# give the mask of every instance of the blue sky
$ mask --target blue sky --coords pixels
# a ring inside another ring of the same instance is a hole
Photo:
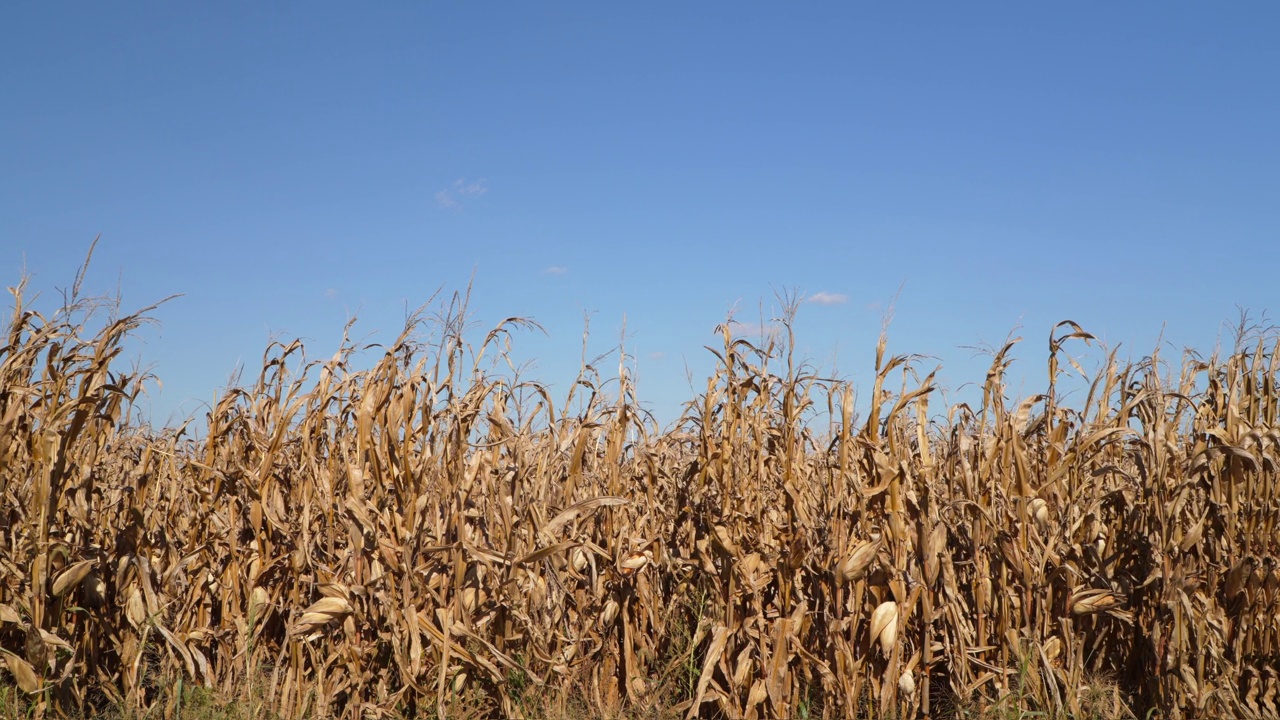
[[[578,368],[583,312],[591,314],[592,354],[616,347],[624,322],[643,400],[666,421],[704,385],[715,327],[734,306],[748,325],[776,311],[779,290],[806,294],[797,325],[800,352],[867,391],[884,308],[897,296],[889,350],[933,355],[948,388],[981,379],[987,362],[965,346],[1000,343],[1016,326],[1026,339],[1013,373],[1017,389],[1041,390],[1045,344],[1051,324],[1068,317],[1136,359],[1164,341],[1209,351],[1242,306],[1257,312],[1276,307],[1275,268],[1280,265],[1280,43],[1280,7],[1273,4],[826,3],[812,6],[730,3],[215,3],[11,3],[0,12],[0,271],[11,285],[25,265],[48,298],[71,279],[92,238],[102,235],[87,287],[122,291],[127,308],[184,292],[155,313],[162,325],[142,332],[139,352],[166,383],[153,394],[153,421],[198,409],[242,362],[254,369],[269,338],[304,337],[314,358],[333,354],[348,316],[359,314],[358,335],[389,341],[406,314],[438,290],[463,290],[474,272],[473,312],[480,331],[509,315],[532,316],[549,332],[516,336],[517,358],[536,362],[531,372],[563,393]]]

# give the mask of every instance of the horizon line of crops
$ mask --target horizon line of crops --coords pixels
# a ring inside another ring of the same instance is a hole
[[[939,716],[985,705],[1076,717],[1275,717],[1280,656],[1277,335],[1265,326],[1243,333],[1230,353],[1168,367],[1157,355],[1128,364],[1107,353],[1078,409],[1066,406],[1057,389],[1068,356],[1063,344],[1094,340],[1075,323],[1060,323],[1049,333],[1046,392],[1021,399],[1005,397],[1011,342],[994,353],[979,405],[956,404],[931,415],[935,378],[879,341],[867,417],[854,418],[852,383],[821,377],[795,358],[789,311],[780,334],[754,345],[721,327],[716,369],[673,427],[662,431],[640,408],[624,362],[606,395],[598,369],[588,364],[561,402],[537,382],[488,372],[483,361],[506,358],[513,317],[472,347],[464,340],[465,297],[455,296],[432,321],[417,314],[368,369],[353,369],[360,349],[347,337],[330,360],[306,361],[301,342],[271,344],[255,381],[229,390],[210,408],[203,438],[140,427],[129,415],[145,377],[116,368],[123,343],[149,309],[85,330],[98,302],[79,298],[80,276],[65,304],[47,318],[24,305],[25,280],[17,286],[0,359],[0,648],[7,673],[37,711],[91,712],[107,705],[177,714],[182,696],[165,688],[201,685],[285,717],[638,715],[747,718]],[[821,432],[808,421],[818,412],[830,420]]]

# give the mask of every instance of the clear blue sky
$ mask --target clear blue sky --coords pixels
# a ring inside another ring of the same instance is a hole
[[[1016,325],[1026,338],[1015,373],[1029,392],[1042,389],[1045,339],[1053,322],[1069,318],[1136,357],[1150,353],[1160,332],[1170,344],[1210,350],[1239,304],[1256,312],[1276,307],[1280,243],[1280,6],[1273,3],[922,3],[915,4],[533,3],[66,3],[20,1],[0,9],[0,268],[9,285],[26,265],[47,297],[70,280],[93,236],[103,235],[88,284],[95,292],[121,287],[127,308],[184,292],[156,313],[162,326],[142,333],[141,355],[166,382],[153,404],[157,424],[175,408],[195,412],[241,361],[253,370],[269,338],[305,337],[315,358],[332,354],[349,313],[373,339],[391,340],[405,315],[438,288],[461,291],[475,271],[474,312],[482,330],[508,315],[531,316],[550,334],[516,336],[517,356],[538,363],[533,373],[563,393],[578,366],[583,311],[592,313],[593,353],[615,347],[625,318],[643,399],[666,420],[703,385],[714,328],[736,304],[748,324],[775,308],[774,291],[795,288],[811,299],[799,313],[800,351],[867,388],[883,310],[901,286],[889,349],[937,356],[947,387],[981,379],[986,362],[961,346],[1001,342]]]

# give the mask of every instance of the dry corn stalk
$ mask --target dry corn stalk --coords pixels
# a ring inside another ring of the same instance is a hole
[[[687,716],[794,717],[803,701],[837,716],[858,710],[885,717],[914,716],[954,701],[997,702],[1019,682],[1021,711],[1085,715],[1095,697],[1125,698],[1130,714],[1193,717],[1275,715],[1280,647],[1277,476],[1280,463],[1277,339],[1258,336],[1207,362],[1189,357],[1175,375],[1157,358],[1124,366],[1108,353],[1075,408],[1056,397],[1061,363],[1078,369],[1067,345],[1093,338],[1069,321],[1050,334],[1049,391],[1011,403],[1004,380],[1014,342],[994,354],[979,406],[931,407],[932,375],[918,381],[912,359],[878,345],[868,415],[857,421],[852,385],[820,380],[793,357],[790,333],[749,340],[722,326],[716,371],[673,428],[661,431],[641,410],[623,365],[612,389],[591,364],[564,397],[500,371],[510,320],[472,348],[464,338],[465,296],[448,302],[435,326],[417,316],[381,356],[366,364],[349,340],[327,361],[308,363],[299,342],[269,346],[257,378],[217,399],[200,440],[144,428],[129,415],[142,379],[115,361],[141,315],[110,319],[94,334],[83,322],[91,303],[75,300],[47,317],[27,307],[20,282],[0,359],[0,494],[9,513],[0,522],[0,637],[4,674],[35,702],[90,715],[99,701],[145,712],[164,710],[177,679],[269,704],[283,717],[388,713],[450,715],[467,699],[492,716],[553,715],[573,701],[605,714],[660,705]],[[1098,676],[1115,677],[1115,693],[1079,691]]]

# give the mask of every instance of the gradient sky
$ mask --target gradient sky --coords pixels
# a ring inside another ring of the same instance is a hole
[[[127,310],[182,292],[154,314],[162,324],[141,332],[140,355],[166,383],[152,395],[152,421],[199,410],[241,362],[254,371],[268,339],[304,337],[314,358],[333,354],[348,316],[358,314],[357,336],[390,341],[410,308],[474,281],[473,308],[479,333],[510,314],[533,317],[549,333],[516,335],[516,355],[562,395],[577,370],[584,312],[591,314],[592,354],[616,347],[624,322],[643,400],[665,421],[705,386],[714,328],[734,307],[747,325],[777,312],[776,292],[795,290],[808,297],[798,317],[799,350],[823,370],[868,386],[884,310],[897,294],[889,350],[930,355],[948,389],[982,378],[987,362],[965,346],[1000,343],[1016,328],[1026,338],[1013,371],[1016,389],[1042,390],[1046,339],[1052,323],[1069,318],[1136,359],[1152,352],[1162,332],[1173,358],[1184,345],[1210,351],[1243,306],[1257,313],[1276,306],[1280,246],[1280,6],[1273,3],[969,3],[758,5],[739,3],[276,3],[6,3],[0,13],[0,269],[8,286],[27,268],[49,302],[70,282],[93,237],[102,235],[86,288],[122,292]]]

